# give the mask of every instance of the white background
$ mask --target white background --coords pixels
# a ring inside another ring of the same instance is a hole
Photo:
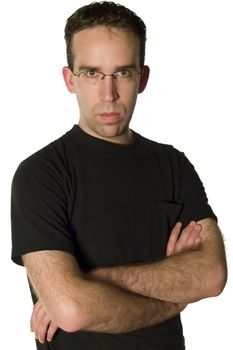
[[[232,325],[227,318],[232,316],[232,269],[233,265],[232,250],[232,181],[233,177],[232,164],[233,74],[233,2],[225,0],[160,0],[148,1],[122,0],[121,3],[131,8],[146,22],[148,29],[147,54],[146,62],[151,68],[151,76],[147,89],[139,97],[131,127],[146,137],[165,143],[172,144],[179,149],[184,151],[195,166],[205,186],[210,203],[219,218],[219,223],[224,234],[229,266],[229,282],[221,297],[201,301],[188,307],[183,313],[184,328],[188,350],[229,349],[232,343]],[[31,309],[31,302],[24,269],[13,264],[10,259],[11,242],[10,233],[10,187],[13,174],[20,161],[67,131],[79,120],[75,97],[67,92],[61,76],[61,67],[66,64],[63,31],[66,18],[87,2],[62,0],[54,1],[8,0],[0,4],[0,21],[1,49],[0,80],[1,98],[0,107],[1,129],[0,146],[1,172],[0,190],[1,210],[1,235],[0,254],[1,264],[0,311],[1,344],[5,343],[4,349],[35,349],[33,335],[29,331],[29,321]]]

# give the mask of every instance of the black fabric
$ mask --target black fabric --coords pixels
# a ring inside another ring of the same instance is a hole
[[[164,257],[168,238],[172,228],[179,219],[185,225],[191,220],[199,220],[209,217],[217,219],[208,203],[204,188],[194,168],[185,155],[172,147],[154,142],[134,133],[134,142],[129,145],[114,144],[88,135],[75,125],[68,133],[36,153],[21,163],[14,176],[12,187],[12,258],[15,263],[22,264],[21,256],[28,252],[43,250],[63,250],[75,255],[82,269],[86,271],[96,267],[116,266],[131,263],[153,261]],[[59,331],[51,344],[38,345],[38,349],[81,349],[135,349],[180,350],[184,348],[184,343],[180,318],[179,316],[160,325],[124,334],[111,335],[87,332],[67,333]]]

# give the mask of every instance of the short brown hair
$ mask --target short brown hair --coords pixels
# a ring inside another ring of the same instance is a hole
[[[139,40],[140,44],[140,66],[143,67],[145,58],[146,27],[142,19],[139,17],[132,11],[122,5],[107,1],[103,1],[101,2],[94,2],[88,5],[81,7],[68,18],[65,28],[65,38],[66,44],[67,62],[70,69],[73,70],[73,64],[72,43],[73,35],[78,32],[82,30],[90,27],[94,27],[100,25],[108,27],[112,27],[121,28],[128,30],[134,33]]]

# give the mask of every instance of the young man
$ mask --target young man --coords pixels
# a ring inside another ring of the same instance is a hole
[[[150,69],[144,65],[146,29],[142,20],[125,7],[110,2],[92,3],[79,9],[68,19],[65,31],[68,65],[63,70],[63,76],[68,90],[76,95],[80,112],[79,124],[75,126],[63,136],[21,163],[14,176],[12,188],[12,236],[13,242],[12,257],[13,261],[26,267],[35,306],[31,317],[31,327],[37,336],[37,349],[142,349],[179,350],[184,349],[184,338],[179,314],[187,304],[208,297],[220,294],[226,282],[226,263],[223,242],[213,211],[208,204],[203,186],[193,167],[184,155],[172,147],[147,140],[129,128],[138,93],[142,92],[146,86]]]

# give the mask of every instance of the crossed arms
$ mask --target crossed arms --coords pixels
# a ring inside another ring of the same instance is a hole
[[[167,248],[167,257],[161,261],[140,265],[124,266],[97,269],[88,274],[82,273],[74,256],[68,253],[57,251],[43,251],[30,253],[23,256],[23,261],[30,279],[39,299],[34,309],[31,322],[33,331],[37,332],[37,337],[43,342],[46,333],[49,341],[58,327],[69,332],[81,330],[115,333],[121,333],[126,332],[160,323],[178,314],[188,303],[220,294],[224,287],[227,273],[224,247],[221,234],[215,221],[211,219],[204,219],[197,224],[192,221],[179,236],[181,227],[179,223],[174,227],[171,233]]]

